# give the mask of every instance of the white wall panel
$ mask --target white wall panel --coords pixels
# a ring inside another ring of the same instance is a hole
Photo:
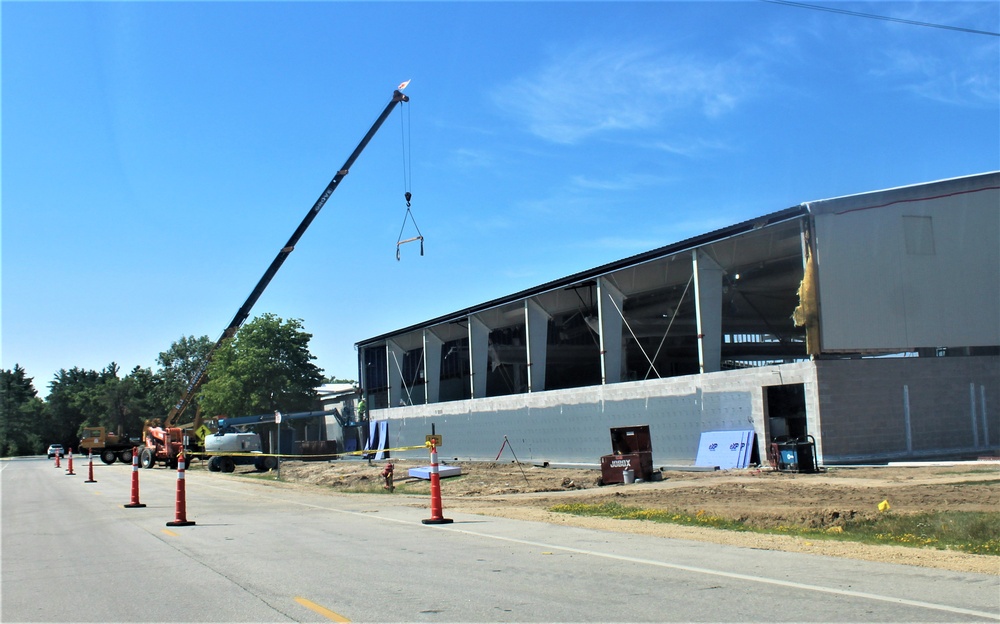
[[[822,350],[903,350],[921,347],[983,346],[1000,344],[1000,180],[1000,174],[988,174],[812,203],[814,230],[819,281]]]

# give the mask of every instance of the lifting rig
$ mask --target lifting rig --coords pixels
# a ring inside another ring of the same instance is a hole
[[[178,402],[169,412],[160,428],[149,423],[144,427],[143,438],[145,445],[141,452],[141,462],[144,467],[151,467],[157,462],[162,462],[171,467],[176,467],[177,457],[184,448],[185,430],[190,429],[194,435],[189,436],[188,450],[196,452],[203,450],[203,437],[196,433],[203,423],[199,409],[190,424],[182,427],[176,425],[190,405],[205,379],[205,372],[212,357],[225,340],[233,337],[249,315],[254,305],[307,229],[346,175],[356,160],[397,105],[409,101],[409,97],[401,93],[410,81],[406,81],[397,88],[377,119],[310,209],[292,235],[281,249],[210,351],[204,363]]]

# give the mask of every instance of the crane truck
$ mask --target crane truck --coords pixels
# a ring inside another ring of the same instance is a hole
[[[409,81],[405,81],[395,90],[390,100],[362,139],[307,213],[286,243],[280,250],[246,300],[226,327],[206,358],[204,363],[180,399],[169,412],[163,422],[149,421],[145,423],[143,435],[143,446],[140,451],[140,462],[143,467],[150,468],[159,463],[171,467],[176,467],[178,455],[184,450],[189,456],[198,457],[205,452],[205,440],[210,431],[206,431],[199,408],[191,422],[181,427],[177,425],[185,411],[189,408],[205,379],[205,372],[212,357],[224,341],[233,337],[249,315],[252,308],[306,230],[351,168],[354,163],[396,106],[409,101],[409,97],[401,93]],[[185,431],[189,432],[185,439]]]

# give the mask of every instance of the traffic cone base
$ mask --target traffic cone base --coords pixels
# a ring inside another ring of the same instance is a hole
[[[124,504],[123,507],[126,508],[142,508],[146,507],[146,505],[141,503],[131,503],[127,504]]]

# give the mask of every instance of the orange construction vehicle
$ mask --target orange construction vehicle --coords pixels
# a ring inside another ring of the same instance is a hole
[[[139,451],[139,464],[144,468],[151,468],[160,463],[172,469],[177,469],[178,458],[184,450],[185,436],[184,430],[179,427],[166,427],[152,426],[148,424],[144,427],[143,438],[144,445]]]

